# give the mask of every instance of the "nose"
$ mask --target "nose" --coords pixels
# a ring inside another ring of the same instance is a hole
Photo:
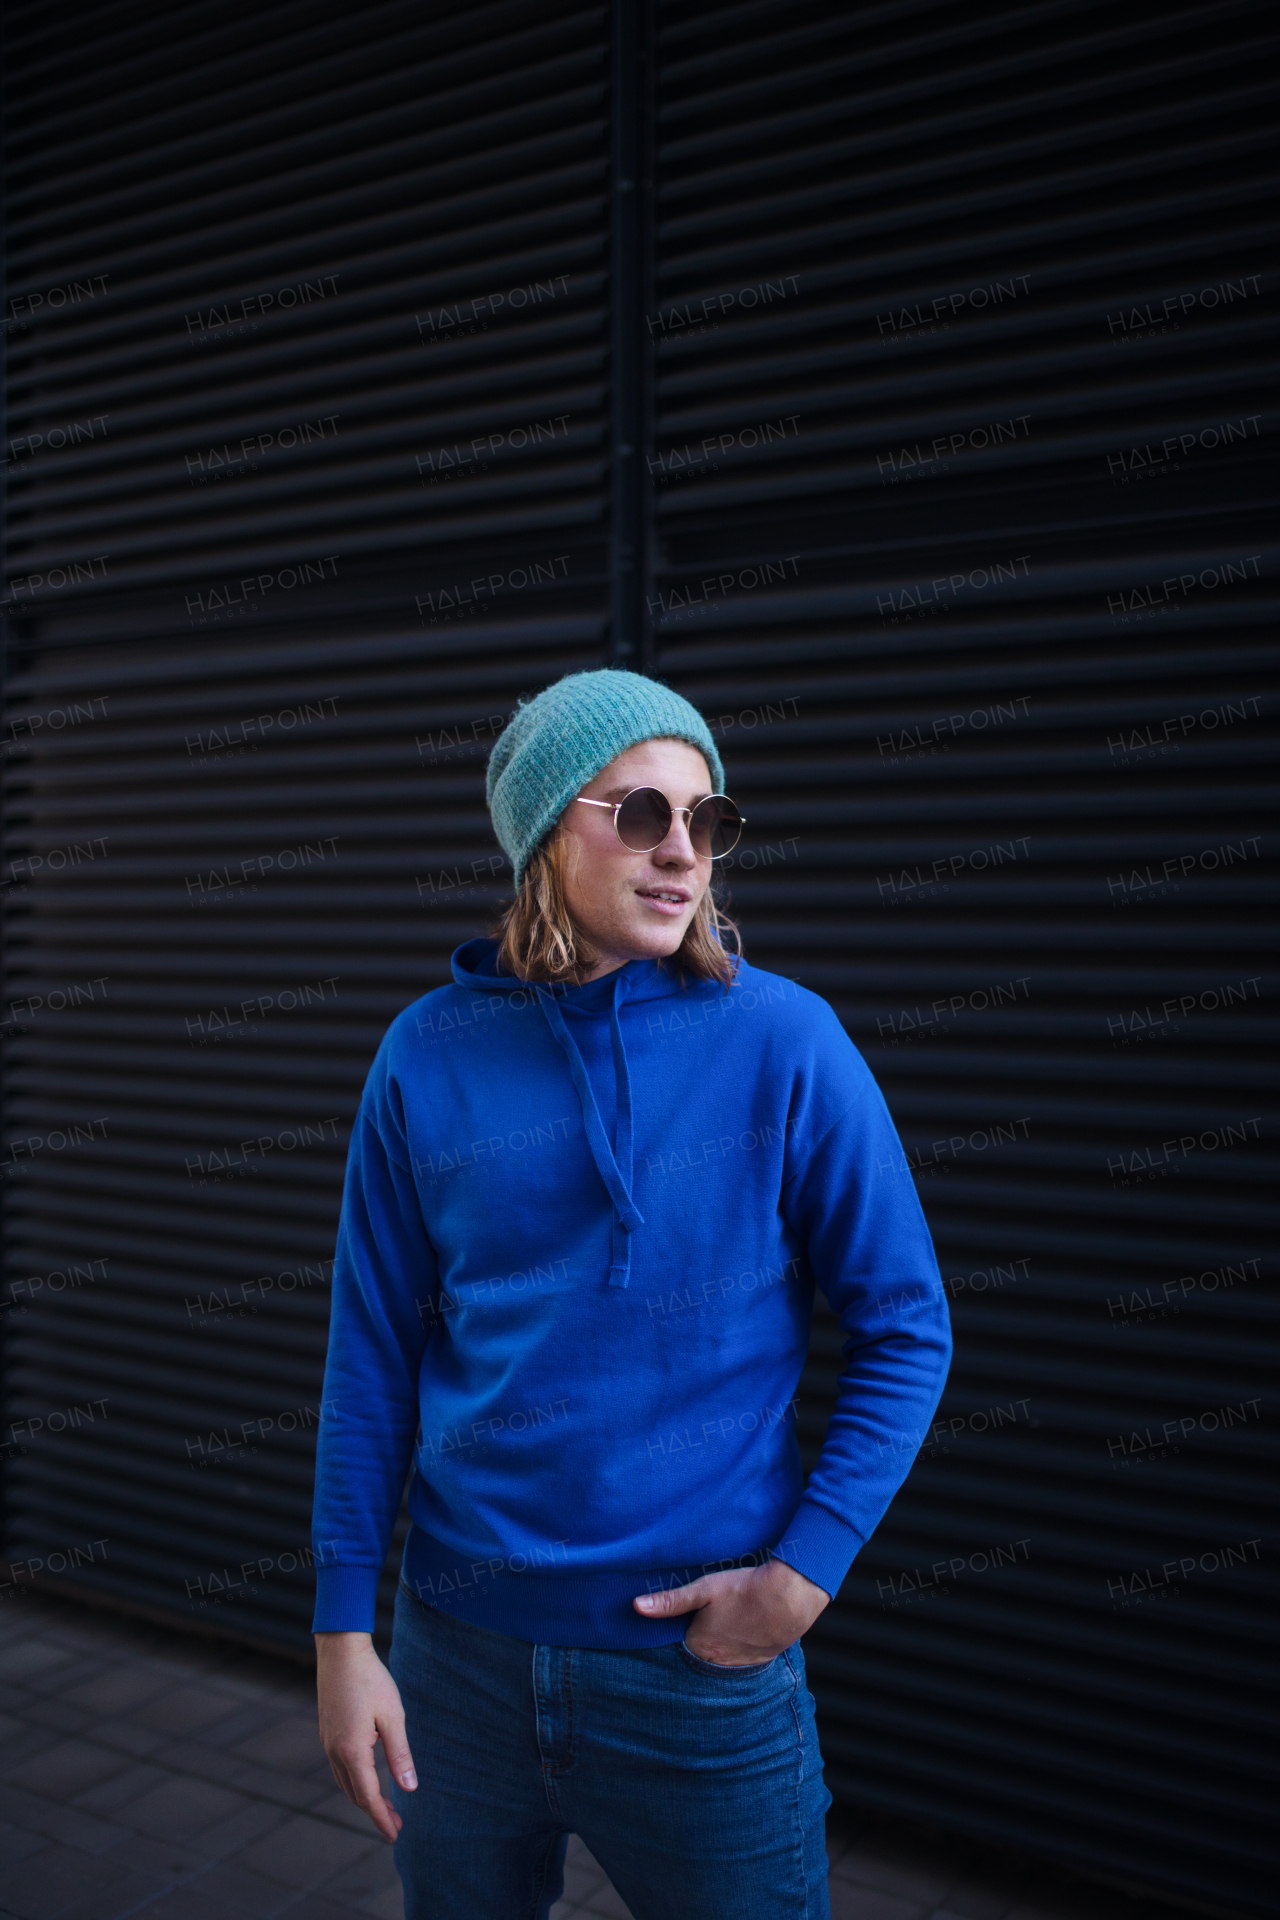
[[[673,810],[671,826],[663,841],[653,851],[654,861],[665,866],[676,866],[682,869],[689,869],[696,866],[698,857],[693,849],[688,830],[687,818],[685,812]]]

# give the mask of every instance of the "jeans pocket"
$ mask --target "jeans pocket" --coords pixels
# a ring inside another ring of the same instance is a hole
[[[678,1654],[695,1672],[720,1676],[730,1681],[740,1682],[769,1673],[776,1666],[780,1655],[766,1662],[748,1665],[729,1666],[706,1661],[691,1650],[683,1638],[676,1645]]]

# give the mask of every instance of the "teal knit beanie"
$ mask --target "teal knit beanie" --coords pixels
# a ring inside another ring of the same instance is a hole
[[[656,681],[620,668],[569,674],[520,706],[494,747],[488,763],[486,797],[498,841],[513,864],[517,886],[531,854],[580,790],[620,753],[649,739],[670,737],[687,742],[703,753],[710,769],[714,791],[723,791],[724,771],[712,736],[700,713],[680,695]]]

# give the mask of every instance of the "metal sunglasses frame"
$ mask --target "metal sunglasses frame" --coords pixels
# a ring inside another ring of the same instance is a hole
[[[614,832],[622,845],[627,846],[618,829],[618,815],[621,809],[634,794],[652,791],[660,793],[659,789],[641,786],[629,791],[620,802],[614,803],[601,802],[582,796],[576,796],[576,802],[606,809],[612,811]],[[728,795],[721,793],[715,793],[704,796],[694,807],[675,807],[667,800],[673,819],[678,815],[691,816],[694,811],[707,800],[729,799]],[[733,850],[732,846],[723,854],[695,855],[695,857],[707,857],[713,860],[726,857]],[[665,835],[650,848],[639,849],[628,847],[628,851],[652,851],[662,844]],[[738,818],[740,827],[746,824],[745,818],[739,811]],[[730,804],[736,808],[736,804],[730,800]],[[660,796],[666,801],[666,795]],[[738,845],[735,839],[734,846]]]

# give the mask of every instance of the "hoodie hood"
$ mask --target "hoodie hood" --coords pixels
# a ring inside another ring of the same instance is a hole
[[[472,990],[536,997],[551,1034],[563,1053],[577,1093],[590,1150],[613,1211],[610,1286],[628,1287],[631,1265],[631,1236],[645,1224],[633,1200],[633,1115],[630,1068],[618,1012],[625,1000],[643,1001],[669,997],[682,989],[673,971],[654,960],[635,960],[594,982],[578,987],[526,982],[497,973],[498,942],[481,938],[464,944],[453,954],[452,967],[455,983]],[[616,1136],[611,1147],[583,1058],[564,1017],[564,1010],[608,1016],[616,1089]]]
[[[636,1002],[668,997],[684,990],[674,968],[657,960],[633,960],[609,975],[583,986],[527,982],[497,971],[498,942],[484,937],[470,940],[455,951],[451,960],[453,980],[459,985],[472,990],[527,995],[535,992],[555,1001],[587,1007],[605,1007],[616,982],[626,981],[626,998]]]

